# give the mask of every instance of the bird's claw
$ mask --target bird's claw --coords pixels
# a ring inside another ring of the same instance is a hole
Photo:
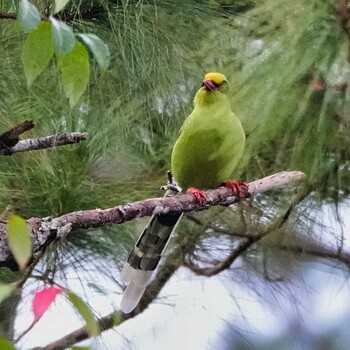
[[[249,189],[249,185],[247,183],[238,181],[239,182],[230,181],[226,181],[228,182],[224,182],[224,186],[227,187],[231,188],[235,196],[240,199],[246,197]]]
[[[197,201],[200,205],[203,205],[206,200],[207,202],[206,194],[205,196],[204,192],[198,189],[192,187],[187,190],[187,193],[190,193],[194,195]]]
[[[161,186],[161,189],[165,191],[170,191],[176,194],[176,193],[180,193],[182,192],[182,188],[178,186],[174,179],[173,175],[172,175],[171,171],[168,171],[167,174],[168,180],[167,185],[165,185]]]

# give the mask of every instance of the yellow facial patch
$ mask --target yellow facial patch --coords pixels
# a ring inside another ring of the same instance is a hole
[[[220,73],[212,72],[211,73],[207,73],[204,78],[204,80],[212,80],[215,84],[219,85],[222,84],[223,81],[227,81],[227,80],[226,76]]]

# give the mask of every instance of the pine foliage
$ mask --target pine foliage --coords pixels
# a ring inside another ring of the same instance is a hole
[[[203,73],[214,70],[224,72],[230,81],[233,110],[241,120],[247,135],[247,146],[240,168],[234,176],[243,180],[251,180],[283,170],[302,170],[308,175],[307,195],[286,226],[245,254],[238,269],[247,269],[234,277],[248,284],[267,277],[262,263],[268,246],[275,276],[283,274],[292,280],[295,276],[295,255],[284,256],[278,248],[281,233],[287,242],[295,240],[307,246],[313,246],[319,237],[316,233],[323,228],[318,210],[325,203],[329,203],[335,216],[339,205],[348,201],[350,190],[350,65],[350,43],[347,19],[342,12],[344,1],[326,0],[263,0],[254,2],[249,0],[185,0],[180,2],[173,0],[72,0],[56,17],[72,25],[76,33],[96,33],[108,44],[111,54],[111,64],[107,71],[101,72],[93,59],[89,88],[75,108],[70,108],[59,82],[56,65],[52,63],[28,90],[20,58],[25,36],[19,31],[15,21],[0,19],[0,133],[24,119],[33,119],[37,127],[23,136],[28,137],[75,131],[89,132],[89,140],[78,145],[25,153],[0,159],[0,212],[4,218],[13,211],[25,217],[59,215],[76,210],[112,206],[120,203],[162,194],[158,188],[165,180],[165,172],[170,166],[170,152],[180,126],[192,108],[192,97],[200,84]],[[40,269],[57,272],[63,280],[73,268],[79,274],[88,268],[79,262],[86,258],[91,266],[100,264],[105,275],[121,264],[144,222],[140,221],[126,225],[77,234],[55,248],[48,251]],[[187,222],[181,224],[176,244],[190,231],[200,237],[188,259],[195,259],[199,252],[210,262],[216,259],[210,247],[217,247],[223,239],[233,243],[241,229],[239,218],[244,214],[225,210],[214,210],[199,215],[202,226]],[[293,192],[288,190],[257,199],[255,210],[243,207],[245,218],[250,213],[250,233],[272,220],[274,215],[290,201]],[[344,242],[341,231],[333,231],[323,238],[326,245],[333,239]],[[53,1],[34,2],[44,15],[48,14]],[[12,1],[0,0],[0,12],[12,12]],[[283,294],[290,287],[279,284]],[[114,266],[107,265],[111,258]]]

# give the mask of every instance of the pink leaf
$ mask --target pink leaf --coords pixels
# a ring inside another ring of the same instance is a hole
[[[34,312],[35,321],[37,321],[41,318],[48,308],[54,301],[57,295],[63,292],[63,289],[60,287],[49,287],[43,289],[35,294],[32,304],[33,314]]]

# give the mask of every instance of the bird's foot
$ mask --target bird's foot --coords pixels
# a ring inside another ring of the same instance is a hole
[[[228,181],[223,183],[224,186],[227,187],[231,188],[235,196],[240,199],[245,198],[247,195],[249,188],[248,184],[244,182],[240,182]]]
[[[187,190],[187,193],[190,193],[194,195],[197,201],[200,205],[204,205],[202,204],[207,200],[206,196],[203,191],[200,190],[192,187]]]
[[[161,189],[167,191],[171,191],[175,193],[181,193],[182,191],[181,187],[179,187],[175,181],[173,176],[170,170],[169,172],[168,170],[167,174],[168,180],[167,185],[165,185],[161,186]]]

